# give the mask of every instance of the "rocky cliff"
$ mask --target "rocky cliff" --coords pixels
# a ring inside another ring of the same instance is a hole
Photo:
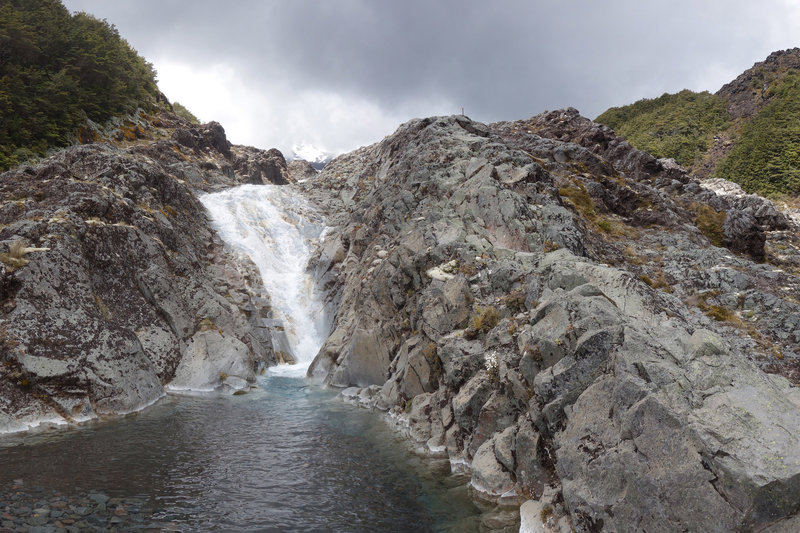
[[[470,464],[475,491],[493,502],[531,500],[548,527],[572,526],[579,531],[720,531],[787,528],[800,508],[800,422],[798,225],[772,203],[723,181],[703,185],[672,161],[658,160],[570,109],[541,115],[525,121],[484,125],[460,116],[413,120],[379,143],[339,157],[302,186],[326,214],[332,229],[313,265],[335,317],[331,333],[309,371],[360,404],[387,410],[407,427],[409,435],[431,453],[448,455],[453,464]]]
[[[613,128],[637,147],[663,157],[674,158],[700,178],[724,178],[741,184],[747,191],[773,195],[797,195],[800,191],[800,163],[796,155],[798,146],[793,130],[800,114],[800,48],[772,52],[764,61],[758,62],[713,94],[685,90],[675,94],[666,94],[654,99],[644,99],[630,105],[609,109],[595,119]]]
[[[245,390],[262,366],[274,363],[271,333],[264,319],[269,316],[269,297],[263,293],[254,265],[226,251],[212,229],[196,194],[241,183],[288,183],[286,164],[280,153],[230,145],[220,124],[193,126],[167,111],[156,116],[137,115],[109,123],[105,128],[90,125],[83,133],[85,140],[106,140],[69,148],[34,165],[23,166],[0,176],[0,265],[0,432],[23,430],[47,421],[70,422],[132,412],[154,402],[168,390]]]

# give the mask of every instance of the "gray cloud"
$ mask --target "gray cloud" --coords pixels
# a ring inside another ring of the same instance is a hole
[[[130,3],[95,0],[64,0],[70,10],[84,10],[115,24],[126,38],[165,75],[164,66],[183,65],[196,72],[223,64],[249,92],[235,101],[241,108],[223,111],[246,138],[236,142],[267,143],[286,149],[291,143],[304,140],[339,150],[379,139],[410,114],[456,113],[462,105],[471,117],[484,121],[524,118],[548,109],[573,106],[592,118],[609,107],[686,88],[712,91],[774,50],[793,46],[800,29],[800,11],[797,0],[748,1],[690,0],[644,2],[640,0],[582,1],[509,0],[475,1],[453,0],[329,0],[215,1],[139,0]],[[203,108],[201,86],[191,94],[167,94],[172,98]]]

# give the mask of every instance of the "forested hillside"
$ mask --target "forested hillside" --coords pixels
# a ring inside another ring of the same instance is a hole
[[[657,157],[672,157],[681,165],[689,167],[709,149],[714,134],[729,125],[724,99],[706,92],[698,93],[686,89],[676,94],[665,94],[658,98],[641,100],[631,105],[609,109],[595,120],[609,126],[629,141],[634,147],[648,152]]]
[[[758,63],[714,94],[693,92],[688,90],[651,99],[644,99],[630,105],[608,109],[595,120],[611,127],[635,147],[649,152],[658,157],[672,158],[700,177],[721,177],[740,184],[748,191],[768,195],[800,195],[800,48],[772,53],[764,62]]]
[[[0,4],[0,170],[6,169],[31,157],[44,155],[48,148],[63,146],[76,137],[78,129],[88,119],[99,122],[152,105],[158,92],[152,65],[143,59],[119,34],[114,26],[85,13],[70,14],[59,0],[3,0]]]

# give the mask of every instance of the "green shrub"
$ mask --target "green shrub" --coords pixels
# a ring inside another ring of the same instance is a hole
[[[644,99],[630,105],[612,108],[597,117],[595,121],[609,126],[636,148],[650,153],[658,158],[673,158],[681,165],[690,167],[700,159],[708,150],[715,134],[728,128],[729,122],[725,100],[707,92],[697,93],[686,89],[675,94],[666,94],[654,99]]]
[[[800,194],[800,74],[793,72],[771,86],[772,97],[768,104],[745,126],[730,152],[717,166],[715,176],[739,183],[747,192],[755,192],[763,195]]]
[[[200,122],[196,116],[192,113],[184,106],[176,101],[172,103],[175,114],[193,124],[199,124]]]
[[[66,145],[88,118],[100,124],[113,117],[152,107],[158,92],[152,65],[139,56],[119,34],[114,26],[84,13],[71,14],[58,0],[12,0],[0,3],[0,38],[2,45],[0,68],[0,171],[36,156],[44,156],[48,148]]]

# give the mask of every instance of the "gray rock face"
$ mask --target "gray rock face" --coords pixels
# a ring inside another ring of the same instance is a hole
[[[352,385],[363,386],[382,384],[386,381],[387,376],[386,371],[390,362],[389,353],[377,331],[370,329],[356,328],[351,340],[344,352],[342,360],[335,373],[331,376],[330,383],[335,386],[348,386]]]
[[[303,180],[307,180],[316,177],[317,171],[308,161],[302,160],[291,160],[286,163],[286,167],[292,182],[297,182]]]
[[[260,150],[250,147],[237,146],[232,149],[235,156],[233,160],[233,167],[237,174],[241,175],[245,183],[256,184],[271,184],[284,185],[290,183],[289,172],[286,162],[281,152],[276,149]]]
[[[69,148],[32,167],[17,168],[0,176],[0,251],[8,251],[23,238],[28,244],[20,259],[5,257],[0,275],[0,343],[2,350],[0,369],[0,432],[19,431],[42,422],[76,422],[135,411],[155,402],[170,385],[173,389],[211,389],[223,387],[243,388],[239,380],[254,381],[254,370],[276,361],[269,338],[260,327],[269,310],[269,301],[254,296],[260,284],[255,268],[227,253],[211,228],[193,187],[212,189],[246,181],[229,164],[238,148],[230,146],[217,123],[201,126],[182,125],[170,140],[121,148],[100,144]],[[241,161],[259,157],[260,151],[244,151]]]
[[[255,380],[254,365],[252,355],[245,344],[235,338],[230,338],[217,331],[198,331],[189,341],[173,377],[168,386],[169,390],[180,391],[184,390],[209,391],[216,389],[231,376],[238,377],[251,382]]]
[[[709,191],[678,166],[635,150],[607,129],[565,109],[514,123],[482,125],[460,116],[413,120],[378,144],[338,158],[302,186],[328,216],[333,229],[315,264],[335,316],[333,332],[312,366],[312,375],[338,386],[373,384],[370,403],[406,421],[410,437],[434,451],[443,448],[454,463],[471,462],[473,483],[487,498],[506,499],[513,493],[546,500],[558,510],[548,526],[586,531],[756,530],[791,519],[799,510],[800,450],[798,396],[796,303],[800,289],[791,261],[799,247],[786,228],[789,220],[767,202]],[[773,259],[779,231],[784,258]],[[369,342],[362,341],[364,331],[376,332]],[[753,262],[765,255],[776,264]]]

